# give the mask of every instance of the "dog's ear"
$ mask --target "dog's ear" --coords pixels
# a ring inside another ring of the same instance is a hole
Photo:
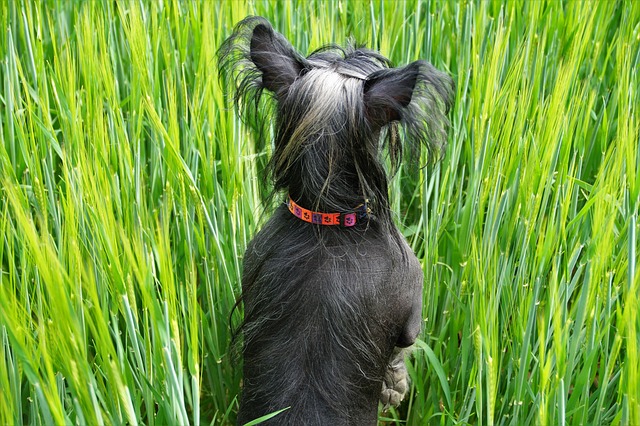
[[[258,140],[266,140],[268,128],[272,121],[274,103],[268,99],[263,102],[265,92],[273,93],[276,100],[281,100],[293,82],[304,69],[307,64],[304,58],[296,52],[288,41],[281,35],[274,31],[270,23],[264,18],[257,16],[249,16],[238,23],[234,28],[233,32],[221,45],[217,53],[218,59],[218,68],[222,87],[227,94],[231,94],[241,119],[259,134]]]
[[[260,108],[258,107],[264,88],[280,98],[305,68],[306,62],[304,58],[296,52],[288,41],[280,34],[275,31],[267,20],[258,16],[249,16],[241,21],[234,27],[234,31],[221,45],[218,51],[218,66],[223,85],[231,93],[235,92],[234,100],[241,111],[241,115],[246,119],[251,119]]]
[[[372,125],[382,127],[393,122],[398,122],[404,130],[409,144],[416,148],[424,145],[429,150],[429,159],[440,157],[446,143],[448,124],[447,115],[453,104],[455,85],[451,77],[435,68],[426,61],[417,61],[401,68],[393,68],[377,71],[371,74],[364,84],[364,100],[366,116]]]
[[[261,23],[254,28],[250,43],[250,49],[249,51],[251,60],[262,74],[262,82],[264,87],[279,96],[286,92],[291,85],[300,74],[304,68],[301,58],[286,39],[281,34],[277,33],[268,25]]]
[[[405,67],[385,69],[375,72],[365,81],[364,88],[364,101],[367,117],[371,123],[381,127],[393,121],[401,120],[403,110],[408,106],[411,101],[419,74],[419,66],[415,62]]]

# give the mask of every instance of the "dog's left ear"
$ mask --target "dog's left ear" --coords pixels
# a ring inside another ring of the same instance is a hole
[[[296,52],[289,42],[280,34],[275,31],[267,20],[258,16],[249,16],[241,21],[234,27],[234,31],[221,45],[218,51],[218,66],[223,85],[230,93],[234,93],[234,100],[240,111],[241,116],[247,121],[252,120],[257,115],[265,119],[269,114],[259,108],[264,88],[271,92],[281,99],[295,79],[302,73],[305,68],[306,63],[304,58]]]
[[[270,26],[263,24],[259,24],[254,28],[250,43],[250,56],[251,60],[262,73],[262,82],[264,87],[279,96],[284,95],[295,80],[301,73],[304,68],[301,58],[286,39],[280,34],[274,31]]]

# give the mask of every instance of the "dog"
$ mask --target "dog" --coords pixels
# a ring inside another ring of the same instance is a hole
[[[234,99],[243,121],[258,127],[258,139],[265,141],[273,134],[273,151],[265,170],[276,194],[286,198],[250,243],[243,257],[242,296],[245,317],[240,329],[243,340],[243,386],[238,415],[238,425],[284,409],[264,424],[291,425],[376,425],[379,399],[386,405],[398,405],[409,388],[404,357],[421,330],[423,273],[418,260],[394,224],[388,196],[388,180],[403,159],[403,148],[410,148],[413,158],[419,158],[420,146],[427,149],[430,160],[442,156],[449,125],[447,114],[453,103],[454,85],[450,77],[423,60],[393,69],[389,60],[379,53],[363,47],[328,45],[304,57],[262,17],[250,16],[239,22],[218,50],[218,63],[224,85],[235,92]]]

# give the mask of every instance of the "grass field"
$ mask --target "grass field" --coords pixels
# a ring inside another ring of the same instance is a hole
[[[418,425],[433,424],[605,424],[640,425],[640,234],[638,214],[640,203],[640,1],[518,1],[505,4],[495,1],[221,1],[186,2],[12,1],[0,3],[0,424],[232,424],[241,382],[240,362],[230,349],[229,314],[238,294],[243,249],[269,212],[259,174],[270,148],[254,146],[251,132],[240,125],[219,87],[215,52],[234,24],[248,14],[265,15],[303,54],[327,42],[344,42],[348,36],[382,51],[398,65],[423,58],[455,77],[457,92],[449,144],[443,161],[413,173],[400,169],[390,190],[397,222],[424,265],[424,327],[411,366],[412,392],[399,410],[381,414],[381,423]]]

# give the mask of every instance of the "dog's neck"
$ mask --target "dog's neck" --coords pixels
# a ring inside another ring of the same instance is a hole
[[[294,201],[305,208],[326,213],[351,211],[368,200],[373,208],[376,215],[380,215],[382,209],[388,209],[388,192],[386,175],[381,165],[368,163],[362,164],[352,161],[331,166],[328,159],[321,161],[317,158],[307,158],[303,155],[291,167],[290,174],[284,180],[288,184],[282,188],[286,188],[289,195]],[[306,164],[314,164],[313,168],[305,167]]]

